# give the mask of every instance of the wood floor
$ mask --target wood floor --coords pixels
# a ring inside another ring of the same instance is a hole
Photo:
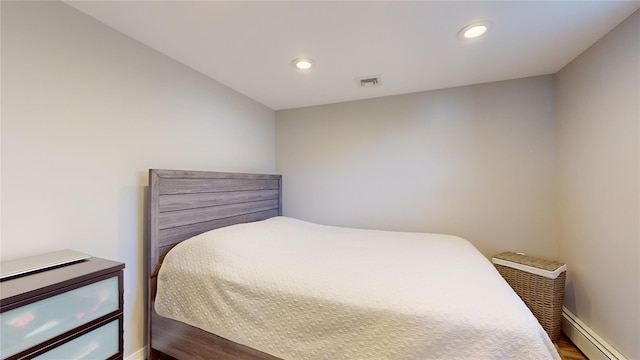
[[[563,333],[561,333],[560,338],[554,343],[558,352],[563,360],[589,360]]]

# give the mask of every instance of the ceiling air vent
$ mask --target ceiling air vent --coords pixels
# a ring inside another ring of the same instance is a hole
[[[356,81],[359,87],[371,87],[378,86],[381,84],[380,77],[379,75],[374,75],[372,76],[368,76],[364,77],[356,78]]]

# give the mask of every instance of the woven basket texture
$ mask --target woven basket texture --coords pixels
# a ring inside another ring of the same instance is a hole
[[[565,270],[555,279],[551,279],[524,271],[497,264],[493,264],[501,275],[520,297],[538,320],[553,342],[560,337],[562,309],[566,276]],[[554,262],[554,269],[545,268],[548,270],[554,270],[563,265],[562,263]],[[531,261],[535,263],[539,259],[533,258]]]

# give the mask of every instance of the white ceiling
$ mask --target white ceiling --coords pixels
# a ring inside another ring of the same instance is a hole
[[[69,5],[275,110],[339,102],[555,73],[640,7],[640,1],[315,1],[256,1],[64,1]],[[484,38],[463,42],[457,39],[457,32],[468,23],[487,19],[493,26]],[[311,57],[317,66],[306,73],[295,69],[290,64],[295,57]],[[359,88],[354,78],[380,74],[381,87]]]

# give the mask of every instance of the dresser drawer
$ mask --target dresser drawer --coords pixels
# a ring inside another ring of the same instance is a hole
[[[52,360],[58,360],[63,359],[67,360],[84,359],[107,359],[119,353],[119,339],[120,319],[116,319],[71,341],[33,358],[33,359]]]
[[[2,349],[2,358],[9,357],[96,319],[119,309],[119,276],[115,276],[20,307],[0,313],[0,342]]]

